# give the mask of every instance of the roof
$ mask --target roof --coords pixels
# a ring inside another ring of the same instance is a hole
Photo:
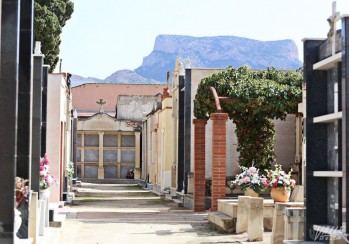
[[[104,107],[104,111],[115,111],[115,107],[117,102],[118,95],[137,95],[154,96],[158,94],[158,93],[162,94],[163,90],[168,85],[164,84],[117,84],[91,83],[89,84],[85,84],[72,88],[72,96],[73,108],[79,112],[86,111],[94,111],[98,112],[100,107],[96,102],[102,99],[108,103]]]

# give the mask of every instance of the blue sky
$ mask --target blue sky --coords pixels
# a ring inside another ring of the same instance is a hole
[[[295,41],[298,47],[300,60],[303,60],[302,38],[325,38],[329,28],[326,20],[332,13],[332,0],[173,0],[74,0],[75,10],[72,17],[63,29],[60,58],[62,59],[62,70],[68,72],[86,77],[105,78],[117,70],[126,69],[134,69],[141,65],[143,57],[148,55],[152,50],[156,36],[160,34],[169,34],[201,36],[231,35],[266,41],[273,40],[291,39]],[[349,0],[337,0],[337,9],[341,14],[349,14]]]

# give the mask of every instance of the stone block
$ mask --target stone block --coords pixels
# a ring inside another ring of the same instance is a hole
[[[233,233],[235,232],[236,224],[236,219],[234,219],[226,215],[219,212],[210,212],[208,215],[208,220],[216,226],[218,227],[225,232],[229,233]]]
[[[273,222],[272,235],[270,241],[271,244],[281,244],[285,238],[285,233],[284,235],[285,229],[285,222],[284,218],[285,214],[285,209],[288,207],[293,207],[302,208],[304,207],[304,203],[300,202],[296,202],[280,203],[278,201],[275,205],[274,213],[273,218]]]
[[[237,218],[238,212],[238,200],[236,199],[222,199],[218,200],[218,212],[222,213],[237,220],[235,221],[238,222]],[[274,208],[274,203],[272,200],[268,199],[264,199],[263,203],[264,207],[263,212],[263,224],[264,230],[271,231],[272,231],[273,222]],[[239,224],[242,222],[240,219]]]
[[[29,202],[29,236],[33,241],[33,243],[36,243],[38,238],[39,230],[38,226],[39,222],[38,200],[38,193],[36,192],[32,192],[31,195]]]
[[[285,217],[284,215],[285,223],[285,239],[290,240],[303,240],[304,238],[304,219],[305,209],[303,208],[286,208],[285,211]]]
[[[291,195],[290,198],[290,202],[304,202],[304,186],[300,185],[297,185],[294,190],[293,190]]]
[[[248,226],[247,231],[248,237],[248,241],[262,241],[263,239],[263,234],[264,230],[263,225],[263,218],[264,220],[263,211],[264,206],[263,203],[263,198],[253,197],[251,197],[250,200],[248,207]]]
[[[237,200],[223,199],[225,200],[218,200],[218,212],[220,212],[233,218],[237,218],[237,202],[238,204]]]
[[[192,196],[190,194],[186,194],[183,198],[183,204],[185,208],[189,209],[193,209],[193,202],[194,204]]]
[[[237,234],[242,233],[247,231],[248,221],[248,210],[250,202],[251,197],[245,196],[239,196],[238,198],[237,217],[236,228],[236,232]]]
[[[274,203],[272,200],[266,199],[265,199],[263,203],[264,203],[263,216],[264,216],[263,221],[264,230],[271,231],[272,231],[273,222],[274,210]]]

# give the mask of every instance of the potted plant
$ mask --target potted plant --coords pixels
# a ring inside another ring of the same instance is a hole
[[[28,189],[28,184],[29,180],[18,177],[15,178],[16,196],[16,203],[15,214],[14,229],[14,233],[15,231],[17,237],[22,238],[26,238],[27,234],[28,222],[28,200],[27,202],[29,190]]]
[[[240,166],[242,172],[236,176],[234,181],[232,181],[232,185],[239,185],[241,190],[245,191],[245,195],[255,196],[259,196],[258,195],[259,192],[264,190],[264,185],[262,184],[262,180],[266,178],[258,172],[260,170],[252,166],[248,168],[243,166]]]
[[[40,163],[40,177],[39,179],[40,189],[45,190],[49,190],[52,184],[53,185],[56,181],[56,180],[54,176],[50,174],[49,169],[49,163],[48,158],[46,153],[45,153],[43,158],[41,158]]]
[[[296,185],[295,179],[291,179],[292,168],[287,174],[283,169],[282,171],[282,166],[279,164],[275,164],[275,169],[273,170],[266,170],[267,174],[267,181],[263,182],[265,187],[270,187],[271,189],[271,196],[275,203],[276,202],[288,202],[290,195],[291,191]]]

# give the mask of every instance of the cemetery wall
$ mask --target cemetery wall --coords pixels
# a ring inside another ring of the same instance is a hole
[[[49,74],[48,78],[47,95],[47,140],[46,145],[47,153],[50,164],[50,174],[56,177],[59,181],[56,185],[52,186],[51,189],[50,202],[56,203],[60,201],[60,192],[62,189],[63,170],[64,160],[65,159],[64,155],[69,156],[67,151],[64,151],[68,148],[65,144],[65,132],[67,124],[67,102],[66,91],[67,89],[66,82],[62,74]]]

